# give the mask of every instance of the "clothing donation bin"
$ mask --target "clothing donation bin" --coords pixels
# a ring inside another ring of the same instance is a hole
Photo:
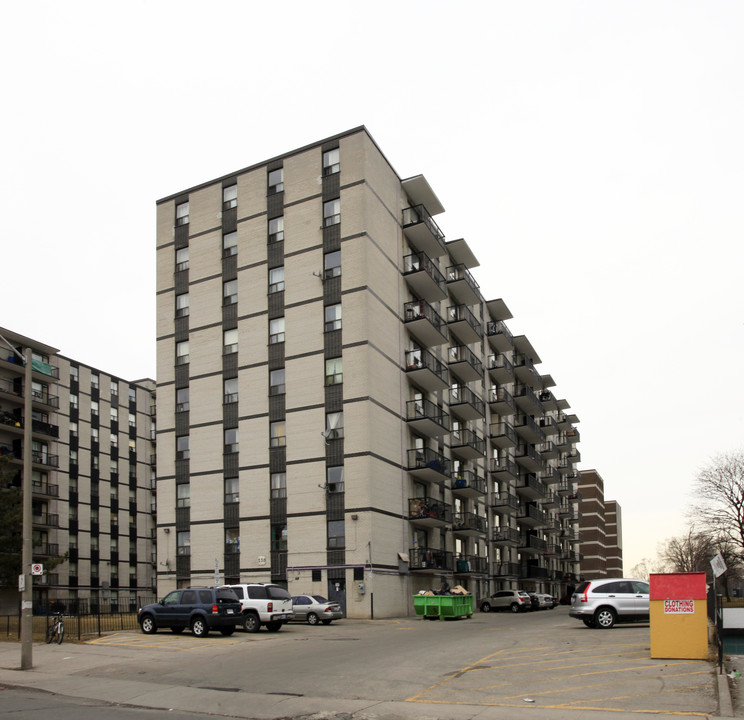
[[[655,659],[708,659],[707,603],[706,575],[703,571],[690,573],[659,573],[650,575],[650,639],[651,657]]]

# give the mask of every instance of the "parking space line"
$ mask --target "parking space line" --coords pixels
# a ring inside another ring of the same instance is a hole
[[[172,649],[182,651],[188,651],[213,647],[218,644],[220,646],[239,643],[239,640],[217,639],[196,641],[188,646],[176,645],[180,641],[176,636],[166,639],[167,636],[163,635],[161,641],[155,637],[139,637],[131,633],[117,633],[88,641],[86,644],[112,646],[145,647],[151,648]]]

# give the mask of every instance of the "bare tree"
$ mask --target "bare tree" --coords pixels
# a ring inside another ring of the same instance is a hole
[[[671,572],[683,572],[710,571],[709,564],[711,557],[715,554],[714,545],[714,540],[709,534],[696,531],[692,525],[685,536],[668,539],[660,548],[659,553],[661,559]]]
[[[657,573],[666,572],[667,570],[664,560],[657,557],[656,561],[648,558],[642,558],[640,562],[631,568],[631,576],[634,578],[640,579],[648,581],[650,573]]]

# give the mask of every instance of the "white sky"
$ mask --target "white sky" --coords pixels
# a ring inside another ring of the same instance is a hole
[[[2,325],[60,348],[63,354],[130,380],[155,375],[155,200],[364,123],[401,177],[424,173],[448,210],[437,219],[448,239],[465,237],[482,265],[473,272],[487,299],[503,297],[515,316],[510,329],[528,336],[558,387],[580,418],[582,468],[596,468],[604,478],[607,497],[621,502],[627,572],[643,557],[655,557],[658,542],[684,532],[693,476],[713,455],[742,446],[744,388],[736,382],[744,364],[742,205],[744,190],[744,2],[675,1],[393,2],[251,2],[42,2],[5,4],[0,14],[0,59],[4,68],[0,189],[4,259]]]

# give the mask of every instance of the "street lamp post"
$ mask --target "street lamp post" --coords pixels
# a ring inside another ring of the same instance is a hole
[[[22,544],[21,573],[19,580],[21,595],[21,670],[32,669],[33,625],[33,593],[31,567],[33,561],[32,534],[32,370],[32,349],[26,346],[24,353],[25,360],[23,449],[22,506]]]

